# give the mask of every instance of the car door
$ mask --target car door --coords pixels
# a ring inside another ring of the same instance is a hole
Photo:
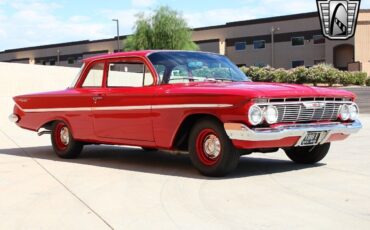
[[[76,138],[85,139],[89,139],[93,140],[97,138],[96,137],[93,126],[92,111],[93,102],[96,95],[104,92],[103,83],[104,76],[105,62],[103,61],[97,61],[90,63],[82,69],[81,74],[73,88],[70,89],[70,95],[67,97],[61,98],[61,100],[64,105],[68,105],[73,104],[73,107],[71,106],[75,111],[73,111],[68,115],[70,124],[74,130],[74,134]]]
[[[144,141],[154,141],[153,135],[151,105],[155,86],[153,76],[144,61],[139,58],[121,58],[119,59],[112,59],[107,62],[104,92],[97,94],[93,106],[93,114],[95,134],[99,137],[115,139],[120,139]]]

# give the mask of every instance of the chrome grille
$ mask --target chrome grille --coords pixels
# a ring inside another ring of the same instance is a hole
[[[279,114],[278,122],[296,122],[317,121],[332,120],[336,120],[338,115],[339,110],[341,103],[326,103],[325,108],[313,109],[306,109],[302,102],[296,104],[279,104],[275,105],[278,110]],[[274,105],[273,103],[270,104]]]
[[[330,121],[337,120],[340,107],[344,104],[350,104],[354,103],[349,99],[345,98],[285,98],[283,99],[271,99],[266,103],[258,103],[261,107],[269,105],[274,105],[278,110],[278,122],[299,122],[322,121]],[[303,104],[307,102],[324,102],[325,106],[322,108],[308,108]]]

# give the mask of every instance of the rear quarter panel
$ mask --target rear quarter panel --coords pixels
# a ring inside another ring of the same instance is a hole
[[[49,122],[57,120],[62,120],[68,124],[72,130],[73,135],[77,139],[93,139],[93,129],[92,124],[91,111],[73,111],[73,109],[86,108],[91,108],[92,102],[92,97],[93,93],[89,90],[80,90],[66,89],[68,90],[53,92],[18,96],[14,98],[15,103],[14,112],[20,116],[20,120],[17,124],[21,127],[29,130],[36,131]],[[71,111],[49,111],[58,108],[69,108]]]

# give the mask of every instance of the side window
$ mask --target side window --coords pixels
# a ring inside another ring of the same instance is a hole
[[[189,82],[189,72],[186,67],[185,65],[181,65],[177,66],[172,69],[170,78],[169,83],[185,83]]]
[[[154,65],[154,69],[155,68],[159,78],[159,82],[162,82],[164,73],[166,68],[164,65]]]
[[[101,87],[102,85],[104,70],[104,63],[97,63],[93,65],[85,79],[83,84],[82,87]]]
[[[130,62],[113,62],[109,64],[109,68],[107,86],[110,87],[140,87],[153,85],[154,81],[153,82],[153,77],[148,68],[144,63],[134,62],[136,63]]]

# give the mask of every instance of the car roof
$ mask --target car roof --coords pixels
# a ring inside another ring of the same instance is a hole
[[[140,51],[136,51],[120,52],[107,54],[101,55],[96,56],[87,58],[82,61],[87,62],[89,62],[101,59],[113,58],[118,57],[130,57],[135,56],[135,57],[139,56],[140,57],[144,57],[149,54],[153,52],[152,50],[144,50]]]
[[[108,54],[100,55],[84,59],[83,62],[88,63],[86,62],[91,62],[96,60],[113,58],[120,57],[144,57],[152,53],[165,52],[191,52],[210,53],[208,52],[196,51],[176,50],[141,50],[139,51],[134,51],[120,52]]]

